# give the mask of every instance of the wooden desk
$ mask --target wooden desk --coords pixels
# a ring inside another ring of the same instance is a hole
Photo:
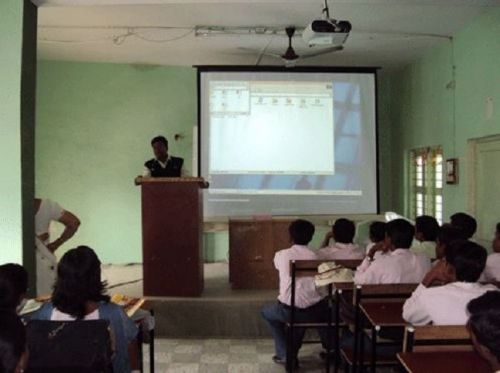
[[[320,264],[327,262],[335,262],[339,266],[350,269],[355,270],[362,262],[362,260],[330,260],[318,259],[316,260],[298,260],[295,262],[296,266],[296,275],[300,277],[303,276],[312,276],[318,274],[317,269]]]
[[[386,300],[384,301],[376,301],[364,302],[360,304],[361,311],[370,324],[371,332],[371,349],[370,364],[372,373],[376,371],[377,349],[377,341],[378,333],[382,327],[389,328],[404,328],[407,324],[402,316],[404,301],[396,300]],[[362,347],[360,353],[363,361],[364,350]]]
[[[406,322],[402,316],[404,301],[398,301],[385,301],[363,302],[360,307],[365,316],[372,326],[389,327],[406,326]]]
[[[469,372],[482,373],[491,372],[489,365],[474,351],[445,351],[441,352],[424,352],[402,353],[397,355],[398,359],[406,371],[410,373],[443,373],[447,372],[460,373],[471,373]]]

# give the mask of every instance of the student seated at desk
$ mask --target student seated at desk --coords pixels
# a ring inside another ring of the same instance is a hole
[[[370,241],[366,247],[365,252],[367,254],[369,253],[371,248],[372,248],[377,244],[382,242],[385,240],[386,228],[386,223],[384,222],[379,221],[375,221],[370,224],[369,231],[369,239]]]
[[[446,250],[446,260],[444,266],[436,266],[428,273],[409,299],[405,303],[403,309],[403,318],[408,322],[415,325],[425,325],[431,323],[438,325],[465,325],[467,321],[466,307],[469,301],[480,296],[490,290],[498,290],[494,285],[484,285],[477,282],[484,269],[487,255],[486,250],[477,244],[470,241],[460,240],[452,243]],[[431,287],[437,282],[443,285]]]
[[[7,263],[9,264],[0,265],[0,310],[8,310],[18,314],[22,306],[28,287],[28,273],[20,264]]]
[[[496,291],[488,291],[487,293],[469,302],[467,309],[470,316],[467,325],[474,346],[477,351],[490,365],[493,372],[500,373],[500,292]]]
[[[431,216],[423,215],[416,218],[415,223],[415,241],[411,247],[411,251],[415,253],[422,253],[426,255],[432,259],[436,257],[436,240],[438,235],[439,229],[439,225],[436,219]]]
[[[414,228],[412,224],[403,219],[396,219],[386,224],[386,237],[384,241],[374,246],[370,251],[362,263],[357,269],[354,278],[355,284],[384,284],[407,283],[419,283],[430,268],[430,260],[426,255],[412,253],[409,249],[412,243],[414,235]],[[380,251],[386,254],[377,256],[375,254]]]
[[[322,244],[322,248],[318,250],[318,255],[321,259],[330,260],[338,260],[363,259],[365,255],[361,249],[355,244],[353,242],[356,229],[353,221],[342,218],[336,220],[331,231],[326,234]],[[332,237],[335,243],[331,244],[329,242]]]
[[[463,234],[465,239],[471,239],[474,235],[477,229],[477,224],[476,219],[469,215],[462,212],[453,214],[450,218],[451,225],[461,230]]]
[[[466,239],[465,236],[461,230],[455,227],[450,224],[443,224],[439,229],[436,242],[436,248],[435,255],[436,261],[433,263],[437,263],[441,261],[444,261],[445,257],[446,248],[453,242],[458,240],[462,240]]]
[[[4,373],[22,373],[26,367],[26,334],[24,326],[20,318],[15,313],[10,310],[0,310],[0,372]]]
[[[269,326],[275,342],[275,355],[272,359],[276,363],[282,364],[286,363],[287,347],[285,331],[286,325],[290,318],[291,302],[291,287],[290,260],[318,260],[316,253],[307,246],[313,237],[315,229],[313,224],[305,220],[295,220],[289,227],[289,233],[292,245],[290,248],[278,251],[275,255],[274,260],[275,267],[279,272],[279,295],[277,301],[263,306],[261,313]],[[295,305],[296,309],[295,316],[297,322],[311,322],[324,320],[328,311],[327,304],[323,297],[316,289],[314,277],[296,277]],[[294,345],[293,358],[296,358],[304,337],[305,329],[294,329]]]
[[[492,244],[493,253],[488,256],[486,263],[485,269],[481,278],[481,280],[486,282],[491,281],[500,282],[500,223],[498,223],[496,227],[495,237],[494,238]]]
[[[57,267],[57,278],[51,302],[46,304],[33,315],[32,319],[63,321],[104,319],[109,321],[113,339],[115,343],[115,354],[113,358],[113,364],[114,372],[130,372],[130,363],[128,353],[128,345],[136,337],[138,330],[134,323],[125,313],[120,306],[110,303],[109,297],[105,295],[105,283],[101,282],[101,264],[96,254],[90,247],[80,246],[67,252],[62,258]]]

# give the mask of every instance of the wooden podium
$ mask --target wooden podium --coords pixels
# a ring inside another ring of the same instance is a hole
[[[142,193],[142,227],[143,249],[143,290],[145,296],[200,296],[203,290],[203,257],[202,234],[203,220],[202,189],[208,185],[200,178],[140,178],[136,183],[141,185]]]

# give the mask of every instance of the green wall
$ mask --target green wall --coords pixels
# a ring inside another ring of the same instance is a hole
[[[196,72],[190,67],[152,67],[115,64],[39,61],[38,73],[36,148],[36,194],[40,197],[53,199],[78,216],[83,223],[76,235],[58,252],[59,256],[68,249],[81,243],[94,247],[103,262],[120,263],[141,262],[140,190],[133,185],[133,178],[141,172],[143,161],[152,157],[149,142],[152,136],[163,133],[170,139],[172,153],[184,157],[189,167],[192,160],[192,130],[197,121]],[[204,255],[207,262],[226,260],[229,246],[227,229],[207,231],[204,236]],[[389,121],[385,119],[381,126],[381,156],[383,160],[390,159],[388,130]],[[381,182],[383,187],[382,206],[386,208],[392,195],[386,191],[390,185],[389,178],[383,177]],[[327,228],[319,225],[311,246],[318,247]],[[177,142],[173,140],[175,133],[183,133],[185,138]],[[56,235],[62,231],[56,225],[51,232]],[[389,168],[382,166],[382,172],[388,172]]]
[[[0,263],[11,262],[22,263],[23,254],[22,247],[23,240],[22,233],[22,195],[21,184],[22,180],[21,165],[21,76],[23,17],[23,2],[18,0],[1,0],[0,5],[0,197]]]
[[[454,36],[453,42],[445,42],[414,63],[398,71],[387,74],[384,84],[388,95],[384,114],[392,129],[392,170],[389,176],[392,181],[393,207],[398,212],[408,215],[408,165],[409,151],[415,148],[433,145],[443,145],[444,158],[459,158],[459,185],[444,186],[444,213],[445,219],[453,212],[466,210],[467,184],[466,166],[467,140],[500,133],[500,9],[490,9]],[[485,110],[487,97],[492,97],[496,106],[492,119],[486,119]],[[455,76],[453,76],[453,60],[455,67]],[[448,84],[454,80],[454,88]]]
[[[94,247],[103,262],[124,263],[141,261],[140,189],[133,184],[134,177],[141,173],[144,161],[152,157],[149,140],[160,133],[169,138],[171,153],[185,158],[186,165],[191,169],[192,155],[192,131],[197,122],[196,99],[196,71],[188,67],[168,67],[41,61],[38,67],[37,117],[36,140],[36,196],[57,200],[62,206],[76,214],[83,221],[80,230],[62,249],[59,254],[78,244],[84,244]],[[183,139],[174,142],[175,133],[184,135]]]

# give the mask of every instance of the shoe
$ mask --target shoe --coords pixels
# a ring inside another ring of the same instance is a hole
[[[282,365],[286,365],[286,358],[279,358],[278,356],[274,355],[272,358],[272,359],[274,363]],[[299,361],[297,357],[295,360],[295,364],[294,368],[297,369],[299,366]]]
[[[285,358],[281,358],[275,355],[272,358],[272,359],[274,363],[283,365],[286,364],[286,360]]]

